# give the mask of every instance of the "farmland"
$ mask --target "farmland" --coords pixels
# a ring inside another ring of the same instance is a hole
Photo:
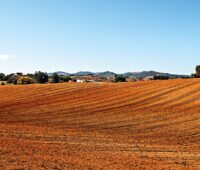
[[[21,85],[12,85],[0,86],[0,169],[200,169],[200,79],[177,79],[175,80],[138,82],[126,83],[71,83],[49,84],[42,85],[37,84],[20,86]]]

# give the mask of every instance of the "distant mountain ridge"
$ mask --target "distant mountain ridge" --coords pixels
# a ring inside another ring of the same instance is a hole
[[[165,73],[149,70],[151,71],[134,72],[128,72],[120,74],[121,75],[122,75],[128,78],[134,78],[132,77],[138,78],[142,78],[150,76],[160,75],[164,75],[169,77],[172,78],[177,78],[190,77],[190,75],[183,75],[175,74]],[[91,76],[108,77],[116,77],[114,76],[118,74],[119,73],[110,72],[112,71],[98,72],[82,71],[81,71],[74,73],[69,73],[61,71],[56,71],[58,72],[53,72],[56,73],[59,75],[68,76],[72,75],[70,76],[87,76],[91,75]],[[53,73],[52,73],[48,73],[49,76],[52,76]]]
[[[69,76],[71,74],[66,72],[60,71],[56,71],[58,72],[49,73],[48,72],[48,76],[52,76],[54,74],[52,73],[56,73],[60,76]]]
[[[140,77],[142,78],[150,76],[161,75],[167,76],[171,78],[176,78],[189,77],[189,75],[183,75],[175,74],[165,73],[154,71],[143,71],[141,72],[129,72],[122,74],[126,77],[134,77],[138,78]]]
[[[106,72],[100,72],[96,73],[97,76],[102,77],[115,77],[115,75],[118,75],[116,73],[108,71],[104,71]]]

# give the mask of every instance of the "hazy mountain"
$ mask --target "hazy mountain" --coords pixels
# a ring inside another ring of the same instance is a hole
[[[58,72],[49,73],[48,72],[48,76],[52,76],[54,74],[52,73],[56,73],[60,76],[69,76],[70,74],[71,73],[67,73],[62,71],[56,71]]]
[[[138,78],[142,78],[150,76],[161,75],[169,76],[171,78],[176,78],[187,77],[191,77],[188,75],[179,75],[175,74],[165,73],[154,71],[143,71],[141,72],[127,72],[120,75],[122,75],[129,78],[134,78],[132,77]],[[98,72],[96,73],[88,71],[80,71],[76,73],[68,73],[61,71],[58,71],[54,73],[56,73],[59,75],[70,76],[68,75],[81,76],[86,76],[90,75],[102,77],[116,77],[114,76],[118,74],[113,72],[108,71],[102,72]],[[50,77],[53,73],[48,73],[48,74]]]
[[[171,78],[175,78],[188,77],[188,75],[179,75],[175,74],[165,73],[154,71],[144,71],[140,72],[129,72],[122,74],[126,77],[139,77],[143,78],[145,77],[159,75],[163,75],[167,76]]]
[[[97,76],[102,77],[115,77],[116,73],[108,71],[104,71],[106,72],[100,72],[96,73]]]
[[[153,76],[158,74],[162,74],[160,72],[152,71],[144,71],[140,72],[129,72],[122,74],[126,77],[142,77],[143,78],[144,77]]]
[[[154,71],[150,70],[152,71],[133,72],[128,72],[121,74],[124,76],[130,78],[134,78],[132,77],[138,78],[142,78],[150,76],[160,75],[164,75],[169,77],[172,78],[179,78],[186,77],[190,77],[190,75],[179,75],[175,74],[165,73]]]
[[[152,76],[157,74],[160,72],[152,71],[143,71],[141,72],[129,72],[122,74],[126,77],[143,77]]]
[[[76,73],[72,73],[72,75],[78,76],[82,76],[95,75],[95,73],[88,71],[80,71]]]

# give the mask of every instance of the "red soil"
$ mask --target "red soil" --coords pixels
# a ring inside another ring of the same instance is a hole
[[[111,169],[200,169],[200,80],[196,79],[180,80],[176,80],[123,83],[72,83],[41,85],[13,86],[0,86],[0,169]]]

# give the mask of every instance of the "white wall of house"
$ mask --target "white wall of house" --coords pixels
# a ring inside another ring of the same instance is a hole
[[[84,80],[79,80],[78,78],[77,83],[82,83],[86,81]]]

